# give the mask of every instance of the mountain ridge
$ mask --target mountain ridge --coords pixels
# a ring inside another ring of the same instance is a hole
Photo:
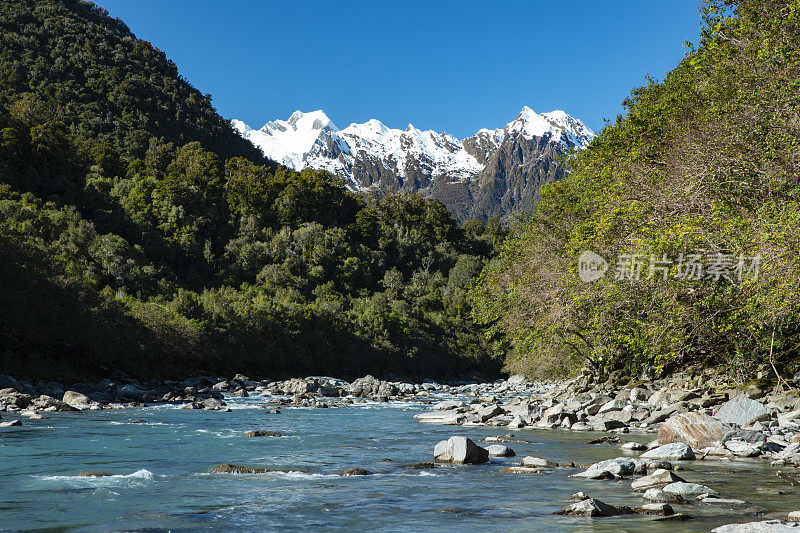
[[[410,124],[403,130],[388,127],[376,119],[351,124],[342,130],[321,110],[306,112],[296,111],[286,120],[269,121],[257,131],[238,119],[230,121],[235,130],[261,150],[265,156],[295,170],[309,168],[322,169],[342,177],[351,190],[380,197],[397,192],[411,192],[442,200],[459,220],[476,218],[485,219],[498,215],[504,217],[516,212],[532,210],[541,184],[564,177],[562,160],[571,149],[583,149],[596,134],[579,120],[560,110],[539,114],[525,105],[516,117],[502,128],[482,129],[463,140],[445,132],[418,129]],[[543,159],[548,163],[543,166],[534,163]],[[521,173],[514,170],[519,167],[525,168]]]

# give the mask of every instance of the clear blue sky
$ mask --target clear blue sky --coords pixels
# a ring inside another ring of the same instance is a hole
[[[330,1],[98,0],[113,16],[122,18],[138,37],[151,42],[176,63],[181,73],[202,92],[212,94],[215,107],[226,118],[240,118],[255,128],[274,118],[286,118],[295,110],[323,109],[340,128],[375,117],[391,127],[403,128],[410,122],[419,128],[450,132],[460,138],[470,135],[482,127],[499,127],[512,120],[524,104],[539,112],[561,108],[597,130],[603,126],[603,118],[615,117],[631,87],[642,84],[646,73],[661,79],[683,56],[685,40],[697,41],[699,31],[698,0],[670,0],[666,2],[623,0],[602,3],[595,0],[553,1],[352,2]]]

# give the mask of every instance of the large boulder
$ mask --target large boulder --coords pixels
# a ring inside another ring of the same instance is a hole
[[[371,375],[366,376],[355,380],[350,386],[350,392],[353,396],[360,397],[383,396],[393,396],[397,394],[398,390],[396,386],[390,383],[379,380]]]
[[[672,443],[661,445],[642,454],[640,458],[649,459],[658,459],[670,461],[681,460],[692,460],[696,458],[691,447],[682,442],[672,442]]]
[[[488,462],[489,452],[476,444],[469,438],[461,436],[454,436],[449,439],[438,442],[434,449],[434,458],[436,462],[463,464],[476,464]]]
[[[663,444],[681,442],[687,444],[695,449],[718,446],[726,434],[730,431],[731,427],[717,419],[699,412],[690,412],[671,416],[658,430],[658,443]]]
[[[94,409],[100,409],[101,407],[97,402],[93,402],[88,396],[78,392],[69,390],[64,393],[62,401],[74,408],[79,410]]]
[[[733,424],[739,426],[744,426],[749,422],[758,418],[770,415],[771,411],[761,403],[746,396],[740,396],[724,403],[715,414],[715,418],[724,423]]]
[[[633,514],[634,511],[631,508],[623,506],[612,506],[594,498],[588,498],[572,504],[557,511],[553,514],[561,515],[593,517],[604,517],[628,514]]]

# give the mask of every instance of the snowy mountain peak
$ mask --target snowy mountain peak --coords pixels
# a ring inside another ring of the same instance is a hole
[[[363,123],[352,123],[340,131],[322,110],[308,112],[296,111],[286,120],[274,120],[256,131],[240,120],[233,120],[232,125],[239,133],[260,148],[266,156],[295,170],[301,170],[308,167],[325,170],[343,177],[350,188],[380,194],[406,189],[431,196],[455,194],[453,190],[471,190],[457,202],[462,214],[467,211],[479,184],[494,178],[481,176],[483,172],[495,172],[487,167],[496,164],[498,155],[507,159],[511,154],[530,153],[520,161],[506,161],[501,172],[520,172],[556,176],[549,166],[537,167],[537,162],[552,157],[553,150],[561,153],[572,148],[583,148],[595,134],[578,120],[559,110],[539,114],[525,105],[513,121],[500,128],[479,130],[474,136],[461,140],[444,132],[421,130],[409,123],[404,130],[391,128],[374,118]],[[521,188],[526,199],[535,197],[537,187]],[[506,145],[515,147],[507,150],[500,150]],[[534,178],[533,184],[541,180]]]

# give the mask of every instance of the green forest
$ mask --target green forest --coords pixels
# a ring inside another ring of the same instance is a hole
[[[686,57],[661,81],[649,79],[625,100],[626,113],[607,125],[593,143],[573,161],[571,176],[546,187],[533,217],[500,247],[499,259],[482,272],[474,301],[476,318],[495,332],[495,348],[508,354],[507,367],[541,377],[567,375],[584,366],[606,375],[656,376],[681,370],[690,365],[717,365],[739,380],[751,379],[758,367],[765,367],[773,380],[790,378],[797,370],[800,338],[800,62],[800,3],[780,0],[707,1],[701,5],[702,35],[696,46],[687,45]],[[635,254],[645,257],[645,272],[651,259],[693,254],[715,257],[760,257],[758,276],[735,276],[735,265],[728,265],[728,276],[681,279],[676,263],[660,276],[622,281],[608,275],[590,284],[578,278],[578,257],[586,249],[608,260]]]
[[[214,111],[210,96],[195,89],[164,54],[94,4],[77,0],[0,1],[0,367],[22,377],[98,377],[121,371],[136,376],[166,377],[202,373],[242,372],[265,377],[318,373],[351,377],[369,372],[417,377],[495,377],[502,369],[538,378],[567,377],[586,367],[603,377],[658,377],[693,365],[718,366],[742,382],[760,367],[779,380],[800,371],[800,3],[787,0],[714,0],[701,3],[702,37],[663,81],[649,77],[624,100],[626,113],[609,122],[588,148],[570,156],[568,177],[544,187],[534,214],[507,227],[498,221],[457,223],[441,203],[413,195],[371,199],[348,191],[339,177],[317,170],[292,171],[268,160]],[[614,263],[621,257],[641,257],[644,274],[663,258],[728,258],[720,275],[681,276],[684,263],[666,262],[657,275],[624,280],[610,274],[588,284],[580,280],[578,257],[589,250]],[[742,277],[740,257],[760,258]]]
[[[347,191],[338,178],[320,171],[293,172],[267,160],[214,111],[210,99],[188,83],[160,50],[134,37],[125,24],[91,3],[71,0],[0,1],[0,354],[3,372],[34,378],[103,377],[119,370],[133,376],[166,377],[205,372],[241,372],[267,377],[320,373],[346,376],[392,372],[413,377],[496,375],[500,365],[481,329],[474,327],[467,295],[471,282],[495,252],[506,231],[496,222],[458,225],[441,203],[414,196],[391,196],[376,202]]]

